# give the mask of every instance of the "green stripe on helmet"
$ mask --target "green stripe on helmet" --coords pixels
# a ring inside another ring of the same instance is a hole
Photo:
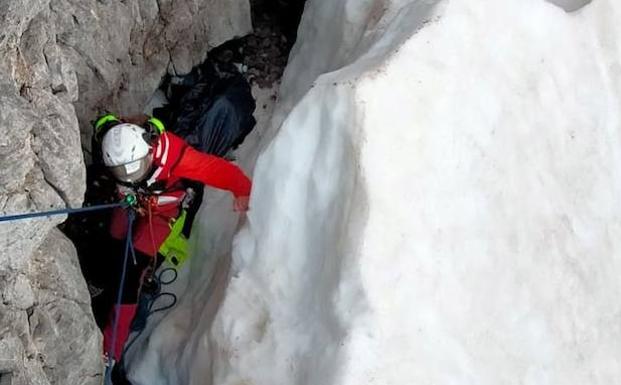
[[[158,119],[154,117],[150,117],[148,121],[151,125],[152,125],[158,130],[159,134],[161,134],[165,132],[165,127],[161,120]]]
[[[95,132],[99,132],[102,127],[106,124],[110,122],[119,122],[120,124],[120,121],[115,115],[111,114],[106,114],[98,119],[95,124]]]

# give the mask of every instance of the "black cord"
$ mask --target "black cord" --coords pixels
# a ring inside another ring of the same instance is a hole
[[[150,298],[149,298],[146,306],[147,310],[140,322],[139,328],[132,328],[132,331],[137,331],[134,337],[126,344],[121,356],[122,358],[140,336],[146,327],[147,320],[152,314],[170,309],[174,307],[178,300],[177,296],[173,293],[167,292],[162,292],[161,289],[162,285],[169,285],[176,281],[178,277],[178,273],[176,269],[172,268],[165,268],[151,278],[155,286],[154,293],[157,293]],[[167,297],[171,298],[171,302],[169,304],[155,308],[153,308],[158,299],[162,298]],[[169,272],[174,273],[170,279],[164,280],[163,276]],[[134,325],[137,319],[133,319],[132,326]]]

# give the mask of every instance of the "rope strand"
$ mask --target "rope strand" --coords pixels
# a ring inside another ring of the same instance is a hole
[[[133,210],[129,210],[127,214],[128,218],[128,227],[122,271],[116,303],[112,337],[110,345],[108,348],[109,353],[107,370],[106,368],[105,385],[112,385],[112,370],[114,362],[114,354],[117,336],[117,330],[120,317],[120,308],[122,300],[122,295],[125,282],[128,261],[130,252],[135,259],[135,253],[132,240],[132,232],[133,222],[135,218],[135,213]]]
[[[57,215],[74,214],[108,209],[124,207],[128,205],[125,201],[117,203],[97,205],[79,208],[69,208],[53,210],[41,212],[35,212],[18,214],[10,215],[0,216],[0,222],[7,222],[33,218],[44,217],[48,217]]]

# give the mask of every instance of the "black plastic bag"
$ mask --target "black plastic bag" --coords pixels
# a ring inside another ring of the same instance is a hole
[[[240,145],[256,124],[253,114],[256,105],[248,83],[241,74],[232,71],[226,72],[218,71],[209,61],[186,76],[169,83],[167,93],[170,104],[153,112],[156,116],[169,123],[169,130],[183,138],[193,147],[203,152],[220,156],[226,155],[228,151]]]

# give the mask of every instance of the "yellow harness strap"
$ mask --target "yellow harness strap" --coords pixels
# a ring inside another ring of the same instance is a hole
[[[181,215],[170,223],[171,231],[166,239],[159,248],[159,253],[163,255],[166,261],[175,268],[180,268],[186,261],[189,255],[189,245],[188,240],[182,232],[187,215],[186,210],[182,210]]]

